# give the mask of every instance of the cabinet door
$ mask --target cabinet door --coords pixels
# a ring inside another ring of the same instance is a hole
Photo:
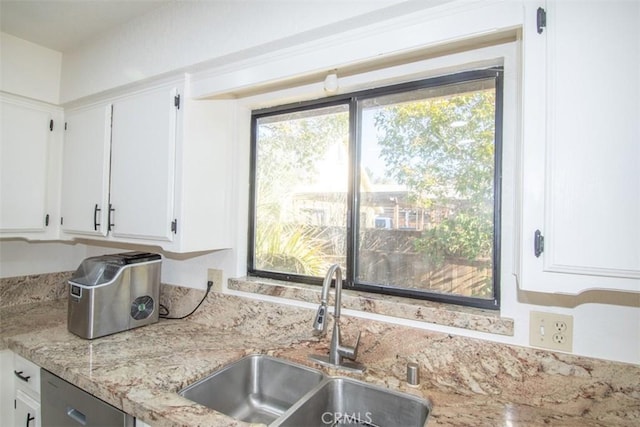
[[[49,153],[49,141],[52,130],[50,125],[52,118],[51,112],[25,103],[2,99],[0,106],[1,111],[0,126],[1,130],[0,147],[0,232],[44,232],[51,218],[47,218],[47,180]]]
[[[63,150],[62,191],[61,204],[62,230],[68,233],[106,236],[108,227],[107,221],[109,189],[109,171],[111,128],[111,105],[109,104],[68,112],[65,118],[66,123]]]
[[[548,26],[539,34],[536,28],[536,5],[529,3],[523,45],[524,60],[523,109],[523,154],[522,237],[519,282],[523,289],[546,292],[575,293],[590,289],[609,289],[640,292],[640,123],[640,2],[566,2],[550,0],[540,5],[546,9]],[[537,229],[545,240],[534,238]],[[539,252],[534,254],[537,239]]]
[[[21,390],[17,390],[16,393],[14,411],[14,425],[17,427],[40,427],[41,425],[40,414],[41,416],[40,408],[40,404],[30,396],[25,393]]]
[[[113,103],[111,179],[111,232],[113,237],[168,241],[172,239],[171,223],[174,215],[173,209],[176,125],[178,110],[174,102],[178,90],[163,88],[137,94]]]
[[[13,353],[9,349],[0,350],[0,412],[2,415],[2,423],[6,423],[8,425],[14,425],[14,400],[15,396],[14,375]]]

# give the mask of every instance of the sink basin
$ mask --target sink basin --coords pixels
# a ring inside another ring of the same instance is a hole
[[[307,396],[292,408],[279,420],[271,425],[280,427],[291,426],[319,427],[352,425],[359,426],[381,427],[386,426],[421,427],[425,425],[430,411],[430,405],[428,401],[409,395],[374,386],[360,381],[340,377],[327,379],[314,393]]]
[[[280,359],[264,355],[251,355],[226,366],[201,380],[185,388],[178,393],[184,397],[241,421],[266,424],[272,427],[296,427],[359,426],[380,427],[384,426],[421,427],[425,425],[431,408],[428,401],[414,396],[390,390],[349,378],[337,377],[327,377],[320,371]]]
[[[268,424],[273,422],[302,397],[320,383],[324,377],[322,372],[283,360],[263,355],[251,355],[231,364],[180,391],[179,394],[186,398],[242,421]]]

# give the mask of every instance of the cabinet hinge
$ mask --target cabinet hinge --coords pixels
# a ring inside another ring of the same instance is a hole
[[[45,226],[49,226],[50,215],[48,214],[46,214],[45,219]]]
[[[174,97],[174,105],[178,110],[180,107],[180,94],[179,94]]]
[[[536,230],[534,234],[534,253],[536,257],[540,257],[544,250],[544,237],[541,232],[540,230]]]
[[[537,10],[537,32],[538,34],[542,34],[544,28],[546,28],[546,10],[541,7],[540,6]]]
[[[177,219],[174,219],[171,223],[171,231],[175,234],[177,234]]]
[[[53,119],[51,119],[49,125],[50,132],[51,130],[52,132],[54,127],[54,123]]]

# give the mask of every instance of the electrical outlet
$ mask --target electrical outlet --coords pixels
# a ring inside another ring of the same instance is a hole
[[[530,345],[559,351],[572,352],[573,317],[568,315],[530,311]]]
[[[216,269],[208,269],[207,280],[213,282],[213,286],[212,286],[211,290],[215,292],[221,292],[223,283],[223,271]]]

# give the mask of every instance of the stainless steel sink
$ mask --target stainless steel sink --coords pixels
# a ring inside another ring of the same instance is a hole
[[[430,411],[430,406],[429,402],[411,395],[396,392],[371,385],[360,381],[344,378],[328,378],[318,389],[294,406],[280,419],[271,425],[280,427],[293,426],[317,427],[338,426],[384,426],[421,427],[425,425]]]
[[[286,361],[264,355],[252,355],[226,366],[220,370],[180,391],[179,394],[186,398],[242,421],[268,424],[274,421],[303,396],[320,383],[324,377],[322,372]]]
[[[425,425],[430,411],[430,402],[417,397],[371,385],[361,381],[340,377],[327,377],[320,371],[266,355],[251,355],[231,364],[180,391],[179,395],[242,421],[267,424],[271,427],[284,427],[293,426],[318,427],[355,425],[359,426],[380,427],[384,426],[421,427]]]

